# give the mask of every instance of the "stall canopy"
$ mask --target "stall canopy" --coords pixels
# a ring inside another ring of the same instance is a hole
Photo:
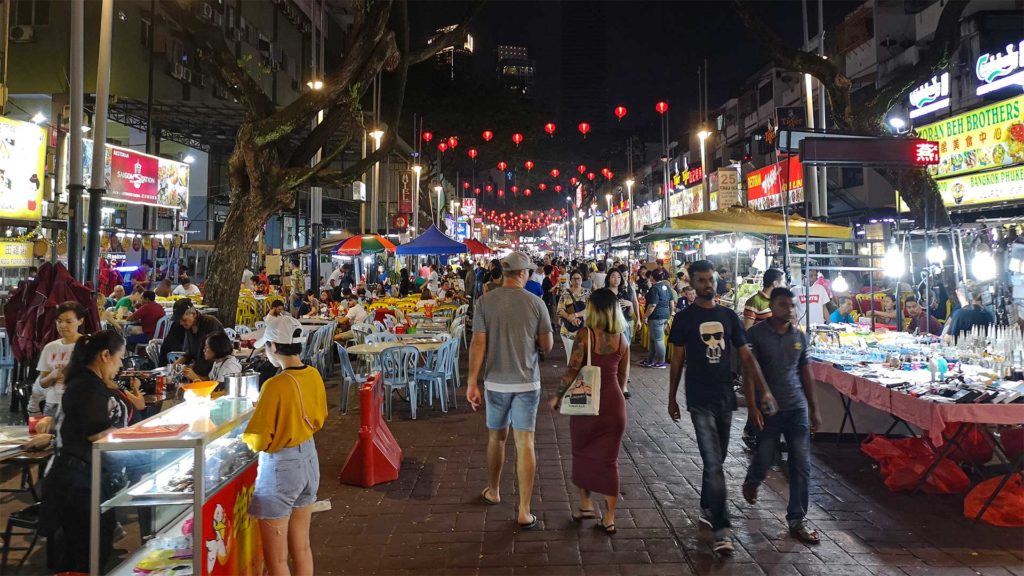
[[[385,238],[376,234],[362,234],[350,238],[341,243],[333,250],[332,254],[347,256],[357,256],[361,254],[374,254],[384,252],[393,252],[397,249],[394,244]]]
[[[469,250],[466,245],[451,238],[432,225],[432,226],[411,242],[398,246],[396,253],[400,255],[445,255],[465,253]]]
[[[770,212],[761,212],[748,208],[732,207],[709,212],[698,213],[672,218],[669,228],[676,230],[687,231],[736,232],[742,233],[786,234],[786,218],[781,214]],[[852,232],[851,228],[810,220],[805,224],[804,218],[791,214],[788,218],[789,234],[793,236],[802,236],[808,228],[810,237],[825,238],[846,239],[851,237]]]
[[[478,255],[488,254],[494,251],[493,250],[481,242],[475,239],[468,239],[463,242],[466,246],[471,254]]]

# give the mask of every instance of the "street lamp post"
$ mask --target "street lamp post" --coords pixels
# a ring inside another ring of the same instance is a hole
[[[710,211],[710,193],[706,184],[707,173],[706,160],[706,150],[705,141],[710,136],[710,132],[706,130],[701,130],[698,134],[700,145],[700,156],[702,172],[703,200],[703,209],[705,212]]]
[[[372,194],[373,202],[371,209],[371,233],[377,234],[379,230],[379,218],[380,202],[381,198],[379,188],[380,183],[379,160],[374,163],[373,170]],[[368,133],[374,144],[374,153],[379,149],[384,132],[380,128],[376,128]]]
[[[415,175],[415,187],[413,197],[413,208],[412,223],[413,231],[418,232],[419,230],[418,220],[419,212],[419,203],[420,181],[422,166],[419,164],[415,164],[411,167]]]
[[[452,210],[453,216],[455,223],[455,240],[458,241],[460,240],[459,235],[460,222],[459,218],[460,218],[459,214],[460,202],[456,200],[452,202]]]
[[[607,211],[606,216],[608,235],[608,249],[606,255],[606,261],[611,256],[612,252],[611,216],[613,193],[606,193],[606,199]]]
[[[442,185],[439,184],[434,187],[434,189],[437,195],[437,210],[434,224],[439,228],[440,221],[443,209],[442,204],[442,197],[443,189]]]
[[[635,182],[631,176],[625,182],[627,187],[628,199],[628,206],[627,206],[629,222],[629,241],[628,258],[632,259],[633,255],[634,233],[634,218],[633,209],[634,211],[632,189]]]
[[[597,238],[597,228],[596,219],[597,213],[596,211],[598,206],[596,196],[591,205],[592,210],[591,214],[592,220],[593,242],[593,256],[596,262],[597,256],[597,251],[598,247]]]

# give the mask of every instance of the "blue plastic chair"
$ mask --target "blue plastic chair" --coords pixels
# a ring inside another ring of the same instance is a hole
[[[407,389],[410,403],[412,419],[416,419],[416,414],[418,399],[416,380],[416,373],[420,358],[419,350],[413,346],[396,346],[385,350],[379,356],[380,369],[382,376],[382,384],[385,396],[385,412],[389,422],[392,418],[392,401],[393,391],[399,389]]]
[[[343,414],[347,414],[351,387],[353,383],[357,384],[361,383],[364,378],[357,374],[354,370],[347,349],[339,342],[335,342],[335,346],[340,360],[340,373],[342,381],[341,404],[341,410]]]
[[[167,360],[169,364],[173,364],[180,358],[186,354],[183,352],[169,352],[167,355]]]
[[[372,333],[367,336],[365,342],[366,344],[383,343],[394,342],[398,341],[398,337],[394,334],[386,332],[378,332],[376,333]]]
[[[428,395],[428,402],[432,406],[435,391],[440,399],[441,411],[447,414],[447,383],[451,376],[452,359],[459,344],[458,340],[451,338],[442,345],[439,349],[428,356],[423,367],[419,368],[416,373],[416,383],[425,382]]]
[[[6,329],[0,329],[0,394],[7,394],[10,389],[14,374],[15,362],[11,345]]]

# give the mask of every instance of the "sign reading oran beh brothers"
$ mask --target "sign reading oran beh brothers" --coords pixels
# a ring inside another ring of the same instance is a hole
[[[939,142],[939,164],[928,168],[929,173],[936,178],[961,175],[1024,163],[1024,119],[1021,112],[1024,107],[1024,95],[1012,98],[934,123],[916,128],[920,138]]]

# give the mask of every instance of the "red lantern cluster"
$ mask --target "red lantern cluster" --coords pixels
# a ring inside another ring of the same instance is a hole
[[[579,179],[575,177],[571,177],[569,180],[570,184],[574,186],[575,186],[579,183]]]
[[[532,232],[562,221],[566,214],[564,209],[560,212],[552,208],[545,211],[537,211],[529,210],[524,213],[502,212],[490,211],[481,213],[484,220],[499,225],[505,232]]]

